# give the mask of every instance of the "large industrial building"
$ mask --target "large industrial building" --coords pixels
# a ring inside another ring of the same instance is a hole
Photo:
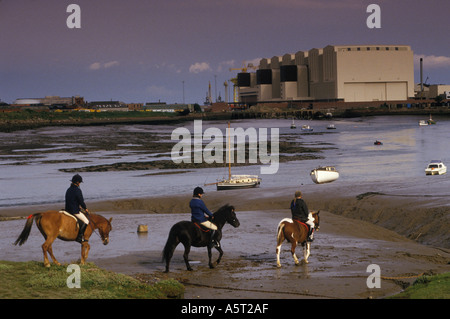
[[[308,51],[300,51],[294,54],[287,54],[261,59],[257,71],[252,73],[243,72],[238,74],[239,100],[243,103],[271,102],[282,101],[334,101],[356,102],[379,101],[392,101],[405,100],[414,97],[414,76],[413,53],[410,46],[400,45],[359,45],[337,46],[330,45],[322,49],[312,49]]]

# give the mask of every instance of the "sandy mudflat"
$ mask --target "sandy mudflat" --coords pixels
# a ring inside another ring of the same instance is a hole
[[[120,216],[143,214],[150,214],[159,220],[161,226],[151,230],[148,239],[151,244],[141,251],[123,252],[117,256],[104,258],[92,250],[89,259],[104,268],[137,276],[151,281],[157,278],[174,278],[184,283],[187,288],[185,298],[268,298],[353,298],[384,297],[398,292],[406,285],[414,281],[419,274],[450,271],[450,251],[449,216],[446,198],[436,198],[413,196],[415,189],[396,188],[396,185],[354,185],[343,190],[339,184],[311,185],[301,187],[310,210],[321,210],[321,226],[315,237],[308,265],[294,266],[287,242],[282,246],[282,268],[275,268],[275,240],[277,223],[284,217],[289,217],[289,203],[296,189],[253,189],[236,191],[208,192],[204,198],[206,204],[212,211],[228,202],[236,207],[241,226],[235,229],[229,225],[225,225],[222,243],[225,254],[221,263],[216,269],[208,269],[206,248],[193,248],[190,255],[194,272],[186,271],[182,257],[182,246],[177,247],[169,274],[163,274],[164,266],[161,262],[161,251],[172,223],[189,217],[188,203],[190,195],[172,195],[161,198],[141,198],[88,203],[91,210],[102,214],[117,215],[116,223],[120,223]],[[0,216],[26,216],[36,211],[60,208],[56,205],[47,205],[39,207],[21,207],[0,210]],[[372,264],[380,265],[382,279],[381,288],[368,288],[366,282],[368,276],[367,267]],[[127,230],[126,235],[133,239],[136,235],[134,225],[132,230]],[[110,235],[120,231],[121,227],[116,227]],[[302,255],[300,246],[297,250],[298,257]]]

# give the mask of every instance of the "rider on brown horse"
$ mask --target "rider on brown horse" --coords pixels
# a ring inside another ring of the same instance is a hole
[[[71,214],[77,218],[79,226],[79,230],[78,235],[76,239],[77,242],[82,243],[85,241],[84,237],[84,233],[89,222],[88,218],[80,211],[81,207],[88,215],[89,213],[84,200],[80,186],[83,181],[81,175],[75,174],[72,179],[70,187],[67,190],[65,196],[65,211]]]
[[[309,226],[308,238],[307,240],[311,242],[313,241],[312,235],[314,228],[314,224],[313,220],[309,219],[309,212],[308,208],[306,204],[302,198],[302,194],[300,191],[296,191],[294,200],[292,200],[291,205],[292,219],[295,220],[305,223]]]
[[[191,222],[198,223],[203,226],[211,230],[210,241],[210,248],[215,247],[217,248],[221,245],[215,240],[216,236],[216,232],[218,232],[218,229],[216,225],[207,219],[205,215],[209,216],[212,219],[213,215],[208,209],[204,203],[201,199],[204,193],[203,189],[200,187],[196,187],[193,192],[193,197],[190,202],[189,205],[191,209]]]

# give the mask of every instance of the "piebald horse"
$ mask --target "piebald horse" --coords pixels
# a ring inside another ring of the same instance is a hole
[[[22,232],[17,239],[14,244],[21,246],[27,241],[34,221],[35,219],[36,225],[45,239],[45,241],[42,246],[45,267],[50,267],[50,263],[47,255],[47,251],[56,265],[62,265],[56,260],[52,250],[52,244],[56,238],[66,241],[75,241],[78,233],[78,224],[75,217],[69,216],[58,211],[48,211],[46,212],[36,213],[29,216]],[[88,240],[96,228],[98,230],[104,246],[109,243],[109,234],[112,228],[111,223],[112,217],[108,221],[105,217],[91,213],[87,216],[90,221],[85,231],[84,237],[86,241],[81,244],[81,265],[85,264],[90,248]]]
[[[287,218],[281,220],[278,226],[277,235],[277,245],[276,249],[277,259],[277,267],[281,267],[280,258],[280,252],[281,246],[284,241],[285,240],[291,243],[291,252],[294,259],[296,266],[300,263],[295,253],[295,249],[299,243],[303,246],[303,253],[304,257],[303,261],[306,265],[308,262],[308,258],[310,254],[310,250],[311,242],[307,241],[308,233],[308,229],[307,225],[298,221]],[[310,218],[314,218],[314,227],[315,231],[319,231],[319,212],[310,212]]]

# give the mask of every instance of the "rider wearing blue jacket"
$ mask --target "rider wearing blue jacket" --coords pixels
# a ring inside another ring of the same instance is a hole
[[[210,247],[214,247],[218,248],[220,245],[215,239],[218,229],[216,225],[209,220],[208,220],[206,216],[213,218],[213,214],[209,211],[205,204],[201,199],[204,193],[203,189],[200,187],[196,187],[193,192],[193,197],[190,202],[189,205],[191,209],[191,222],[197,222],[202,225],[211,230],[210,243]]]

